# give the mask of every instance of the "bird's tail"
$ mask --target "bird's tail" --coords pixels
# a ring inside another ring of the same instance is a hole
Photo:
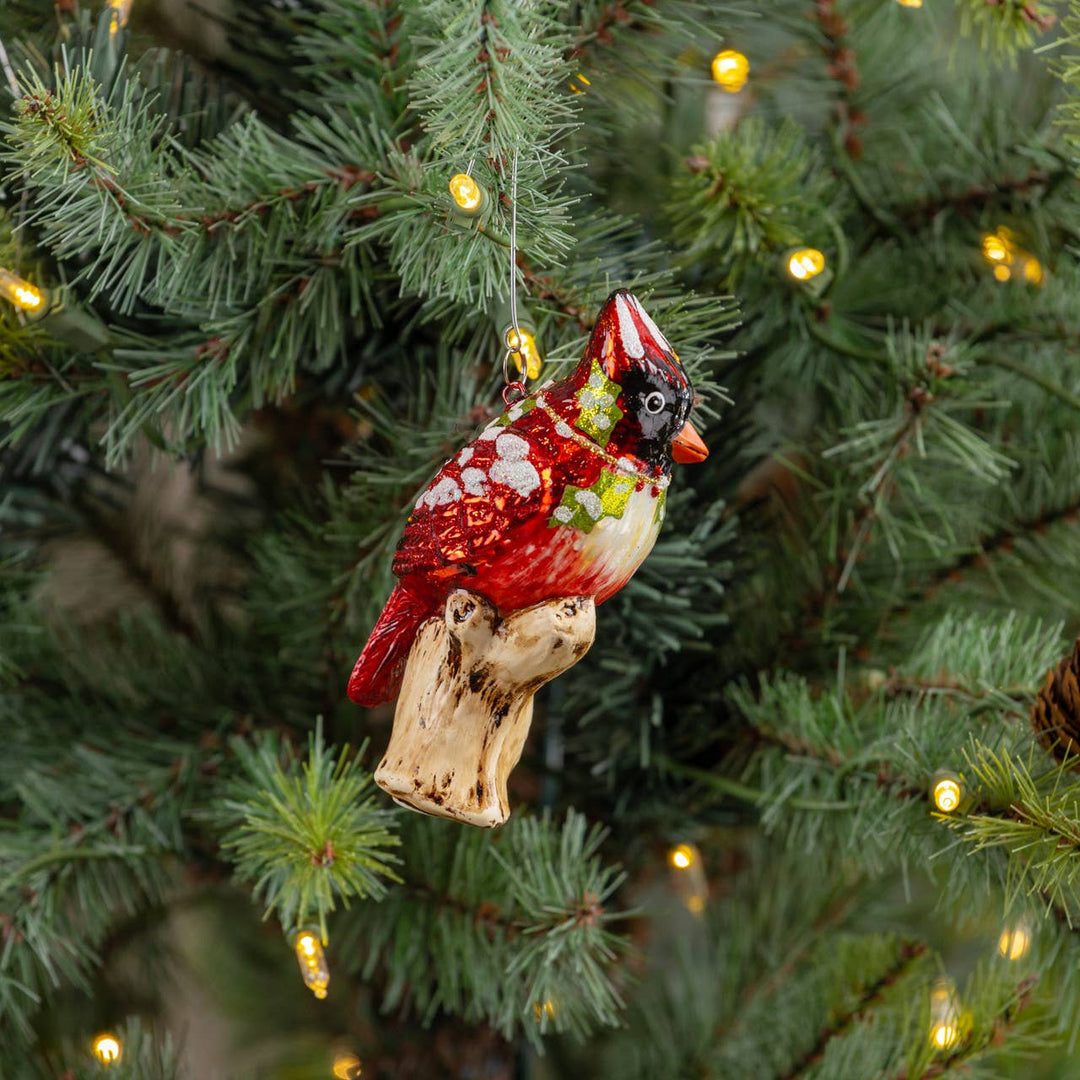
[[[355,665],[347,687],[348,697],[355,703],[370,707],[392,699],[399,692],[407,658],[420,624],[435,612],[431,601],[398,584],[391,594],[368,640]]]

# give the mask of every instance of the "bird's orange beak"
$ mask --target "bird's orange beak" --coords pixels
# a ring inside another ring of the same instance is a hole
[[[707,447],[691,423],[687,422],[672,442],[672,455],[675,462],[682,463],[694,463],[704,461],[707,457],[709,452]]]

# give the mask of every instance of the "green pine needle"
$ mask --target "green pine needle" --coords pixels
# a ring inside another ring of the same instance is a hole
[[[399,860],[385,850],[401,843],[389,826],[394,812],[376,808],[369,775],[361,766],[362,751],[350,760],[347,746],[336,757],[323,741],[321,720],[310,740],[308,758],[302,764],[270,734],[259,738],[254,746],[238,738],[232,743],[246,776],[231,783],[227,795],[213,815],[225,838],[222,845],[231,856],[240,879],[254,883],[253,892],[265,900],[265,918],[275,912],[287,930],[315,920],[325,941],[327,915],[334,910],[338,898],[346,905],[352,897],[381,899],[386,893],[385,879],[400,881],[390,866]]]

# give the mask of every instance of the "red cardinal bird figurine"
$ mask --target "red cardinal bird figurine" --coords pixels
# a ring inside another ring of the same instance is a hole
[[[406,660],[421,623],[442,611],[450,592],[463,588],[487,598],[503,613],[561,597],[592,596],[598,605],[623,587],[652,549],[661,527],[672,462],[704,461],[708,450],[688,420],[694,392],[674,350],[629,290],[618,290],[604,303],[581,362],[570,375],[517,402],[444,466],[420,495],[397,548],[392,570],[399,579],[355,666],[347,690],[352,701],[369,707],[391,699],[399,690]]]

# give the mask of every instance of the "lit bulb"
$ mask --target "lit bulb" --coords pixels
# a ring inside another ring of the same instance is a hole
[[[943,813],[951,813],[960,806],[962,791],[960,784],[954,776],[941,776],[934,783],[931,791],[932,799],[936,808]]]
[[[550,1019],[554,1018],[556,1011],[556,1005],[552,999],[547,999],[542,1002],[536,1001],[533,1006],[534,1017],[537,1023],[542,1022],[545,1018]]]
[[[522,361],[524,357],[526,377],[530,379],[538,378],[543,364],[534,337],[528,330],[520,329],[520,338],[517,332],[511,328],[506,331],[505,338],[507,348],[519,373],[522,371]]]
[[[578,81],[571,80],[570,85],[570,90],[576,94],[583,94],[587,93],[587,87],[591,86],[591,81],[583,74],[579,72],[574,78]]]
[[[706,898],[703,894],[695,893],[688,897],[686,901],[686,906],[689,911],[698,916],[704,912],[706,904]]]
[[[294,939],[295,951],[303,980],[317,999],[325,999],[330,978],[326,957],[321,943],[313,931],[301,930]]]
[[[340,1080],[359,1080],[362,1074],[361,1062],[357,1055],[350,1053],[346,1053],[336,1056],[332,1066],[332,1075]]]
[[[959,1028],[954,1024],[943,1022],[934,1025],[931,1030],[931,1041],[938,1049],[946,1049],[954,1045],[959,1037]]]
[[[1042,283],[1044,279],[1044,273],[1040,263],[1034,256],[1028,256],[1025,260],[1023,266],[1023,272],[1025,280],[1029,283],[1038,285]]]
[[[111,11],[110,24],[110,35],[114,36],[127,25],[133,0],[108,0],[108,6]]]
[[[459,173],[452,177],[449,183],[449,190],[456,205],[460,210],[471,216],[476,214],[481,208],[484,201],[484,193],[477,181],[470,176],[463,173]]]
[[[95,1038],[93,1042],[93,1053],[102,1064],[110,1065],[119,1061],[122,1055],[122,1047],[120,1041],[114,1034],[104,1033]]]
[[[787,260],[787,271],[796,280],[803,281],[816,276],[824,270],[826,262],[825,257],[821,251],[811,248],[803,248],[790,253]]]
[[[897,3],[901,6],[912,8],[918,8],[922,6],[924,0],[897,0]]]
[[[1011,279],[1011,271],[1008,265],[1003,264],[999,264],[995,266],[994,265],[993,274],[996,280],[1000,282],[1005,282]]]
[[[931,990],[930,999],[930,1017],[931,1021],[929,1037],[931,1043],[937,1050],[946,1050],[956,1045],[961,1039],[961,1016],[958,1002],[951,981],[939,980]]]
[[[998,233],[984,235],[982,243],[982,253],[989,262],[1001,262],[1007,260],[1012,252],[1012,246],[1007,235]]]
[[[999,938],[998,949],[999,954],[1011,961],[1019,960],[1026,955],[1030,948],[1031,938],[1027,930],[1022,925],[1018,925],[1004,930]]]
[[[722,89],[730,93],[737,93],[744,87],[748,79],[750,65],[746,56],[734,50],[725,50],[718,53],[714,58],[711,65],[712,76]]]
[[[669,865],[674,869],[683,870],[689,869],[698,860],[698,852],[694,845],[683,843],[671,849],[668,854]]]
[[[0,292],[8,301],[21,310],[33,312],[39,310],[43,302],[43,295],[35,286],[7,270],[0,267]]]

